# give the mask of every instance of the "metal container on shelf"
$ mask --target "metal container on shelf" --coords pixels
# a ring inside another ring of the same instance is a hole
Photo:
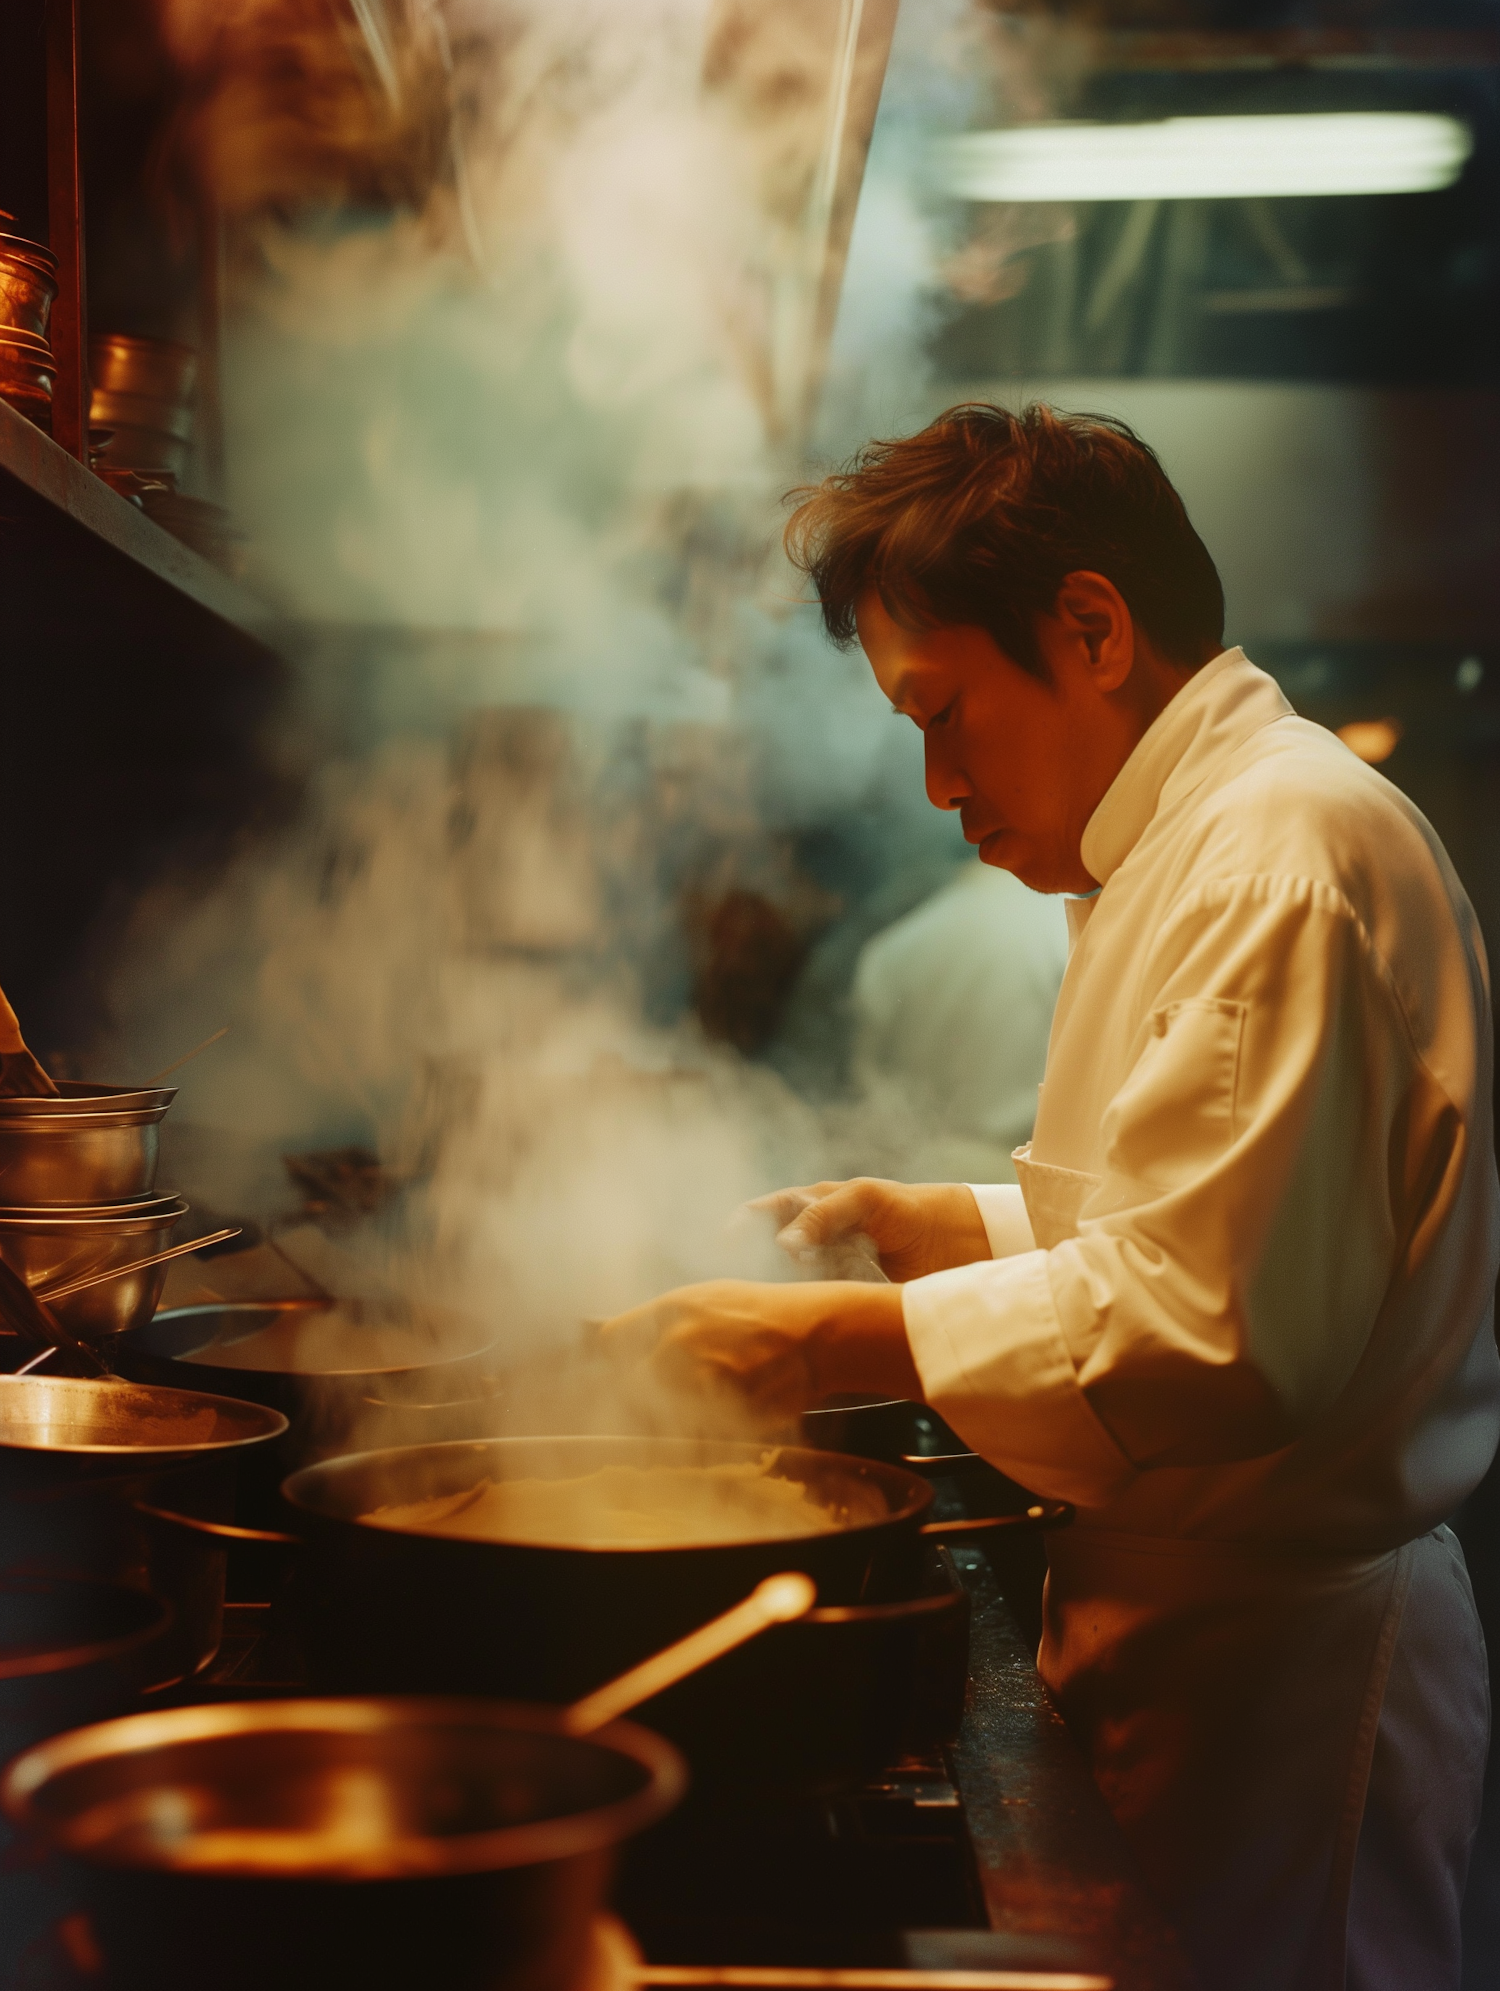
[[[52,398],[55,370],[50,348],[46,340],[28,332],[0,327],[0,397],[37,426],[50,433]]]
[[[0,1098],[0,1207],[30,1209],[117,1205],[152,1195],[155,1187],[161,1123],[175,1095],[175,1088],[134,1088],[63,1081],[57,1098]]]
[[[112,1204],[65,1208],[0,1208],[0,1257],[45,1300],[49,1290],[85,1274],[131,1263],[165,1249],[188,1206],[180,1196],[149,1196]],[[160,1295],[167,1267],[157,1264],[49,1302],[60,1323],[74,1335],[90,1341],[112,1336],[151,1318]]]
[[[0,328],[30,333],[46,343],[48,335],[50,311],[58,291],[56,258],[47,247],[18,236],[0,233]]]
[[[192,397],[198,357],[192,348],[167,340],[120,333],[102,333],[90,338],[89,350],[92,385],[90,423],[112,433],[99,458],[102,466],[182,474],[193,434]]]

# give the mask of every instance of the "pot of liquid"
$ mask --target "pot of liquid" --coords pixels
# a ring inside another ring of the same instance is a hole
[[[305,1545],[299,1611],[311,1674],[320,1686],[358,1691],[499,1693],[524,1697],[575,1696],[715,1614],[774,1571],[802,1570],[816,1583],[820,1607],[891,1604],[915,1598],[931,1540],[1016,1524],[1014,1517],[934,1524],[929,1484],[908,1469],[806,1448],[679,1439],[569,1437],[453,1442],[327,1459],[290,1476],[282,1494]]]

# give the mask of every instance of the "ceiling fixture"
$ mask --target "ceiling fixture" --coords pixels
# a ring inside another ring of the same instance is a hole
[[[967,133],[936,143],[938,175],[945,191],[969,200],[1014,202],[1121,201],[1412,193],[1438,190],[1454,183],[1473,149],[1473,136],[1462,120],[1425,111],[1174,117],[1144,124],[1049,123]]]

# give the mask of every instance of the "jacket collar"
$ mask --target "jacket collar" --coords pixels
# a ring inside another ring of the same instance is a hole
[[[1103,885],[1128,856],[1158,811],[1185,798],[1256,732],[1293,711],[1273,679],[1252,664],[1238,647],[1225,651],[1194,674],[1146,730],[1092,815],[1081,838],[1081,856],[1088,873]]]

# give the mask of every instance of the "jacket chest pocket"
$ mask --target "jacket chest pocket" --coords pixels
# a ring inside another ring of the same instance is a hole
[[[1101,1132],[1109,1173],[1161,1193],[1180,1187],[1223,1154],[1235,1137],[1245,1005],[1235,1001],[1198,997],[1166,1005],[1150,1014],[1149,1032],[1135,1064],[1104,1115]]]

